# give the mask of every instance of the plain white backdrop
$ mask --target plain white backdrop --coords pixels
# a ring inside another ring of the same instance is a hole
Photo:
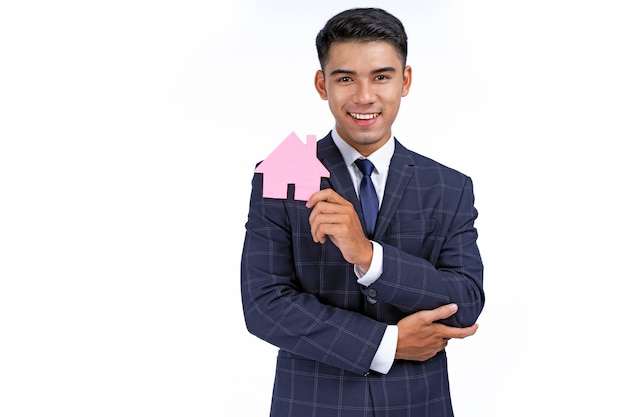
[[[412,92],[405,98],[393,132],[407,146],[474,178],[480,246],[484,259],[487,302],[476,336],[449,344],[451,386],[456,414],[461,417],[499,417],[576,415],[623,416],[621,376],[625,373],[622,302],[624,298],[624,152],[626,104],[625,15],[620,1],[361,1],[322,0],[315,2],[234,0],[226,2],[137,0],[92,2],[66,1],[3,2],[0,6],[0,416],[38,416],[219,416],[252,417],[268,415],[276,349],[246,333],[239,302],[239,264],[253,167],[290,133],[324,135],[333,127],[329,110],[313,89],[313,75],[318,66],[313,38],[329,17],[353,6],[382,6],[403,20],[409,36],[409,63],[415,71]]]

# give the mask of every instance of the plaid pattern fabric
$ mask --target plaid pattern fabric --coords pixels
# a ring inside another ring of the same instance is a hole
[[[474,197],[471,178],[408,150],[397,141],[373,239],[383,245],[383,273],[375,283],[365,289],[358,284],[351,264],[347,263],[329,239],[323,246],[312,241],[308,219],[310,214],[303,201],[293,200],[293,188],[287,200],[262,198],[262,174],[254,175],[241,264],[241,291],[244,315],[249,332],[280,348],[277,364],[271,416],[407,416],[411,415],[452,416],[449,393],[445,351],[426,362],[396,361],[387,375],[369,373],[369,367],[388,323],[393,325],[410,313],[455,302],[460,310],[444,323],[464,327],[476,322],[484,304],[482,263],[476,242]],[[353,204],[363,223],[361,208],[349,174],[339,151],[329,135],[318,142],[318,157],[331,173],[330,179],[322,178],[322,188],[332,188]]]
[[[276,375],[270,416],[338,416],[342,417],[383,416],[453,416],[449,389],[445,351],[425,362],[397,361],[386,376],[372,372],[366,376],[356,375],[318,362],[305,359],[281,350],[278,356]]]

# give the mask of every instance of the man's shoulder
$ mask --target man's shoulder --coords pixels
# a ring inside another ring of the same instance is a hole
[[[430,157],[424,155],[405,147],[396,138],[396,154],[401,155],[410,160],[418,170],[431,171],[436,171],[447,177],[461,178],[464,179],[468,176],[458,170]]]

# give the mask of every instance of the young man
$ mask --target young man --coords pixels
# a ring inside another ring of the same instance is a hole
[[[317,36],[316,42],[321,68],[315,75],[315,87],[323,100],[327,100],[336,124],[330,133],[318,142],[317,156],[331,173],[308,202],[262,198],[262,174],[254,175],[241,267],[241,288],[244,313],[248,331],[279,348],[271,410],[271,416],[452,416],[445,347],[450,339],[471,336],[477,331],[476,321],[484,305],[483,267],[476,241],[474,197],[471,178],[403,147],[392,135],[391,129],[402,99],[411,87],[411,68],[406,65],[407,41],[402,22],[381,9],[350,9],[331,18]],[[373,163],[373,172],[360,173],[364,158]]]

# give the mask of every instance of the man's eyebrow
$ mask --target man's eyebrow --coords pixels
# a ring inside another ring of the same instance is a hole
[[[343,69],[336,69],[331,72],[330,75],[334,76],[335,75],[343,74],[348,75],[352,75],[356,74],[356,71]]]
[[[338,75],[355,75],[356,71],[352,70],[342,69],[337,69],[332,71],[329,75],[333,76]],[[389,66],[391,67],[384,67],[377,69],[373,70],[370,74],[378,74],[387,72],[391,72],[393,73],[397,72],[397,68]]]
[[[386,72],[390,72],[394,73],[398,71],[397,70],[395,67],[383,67],[372,71],[371,74],[377,74]]]

